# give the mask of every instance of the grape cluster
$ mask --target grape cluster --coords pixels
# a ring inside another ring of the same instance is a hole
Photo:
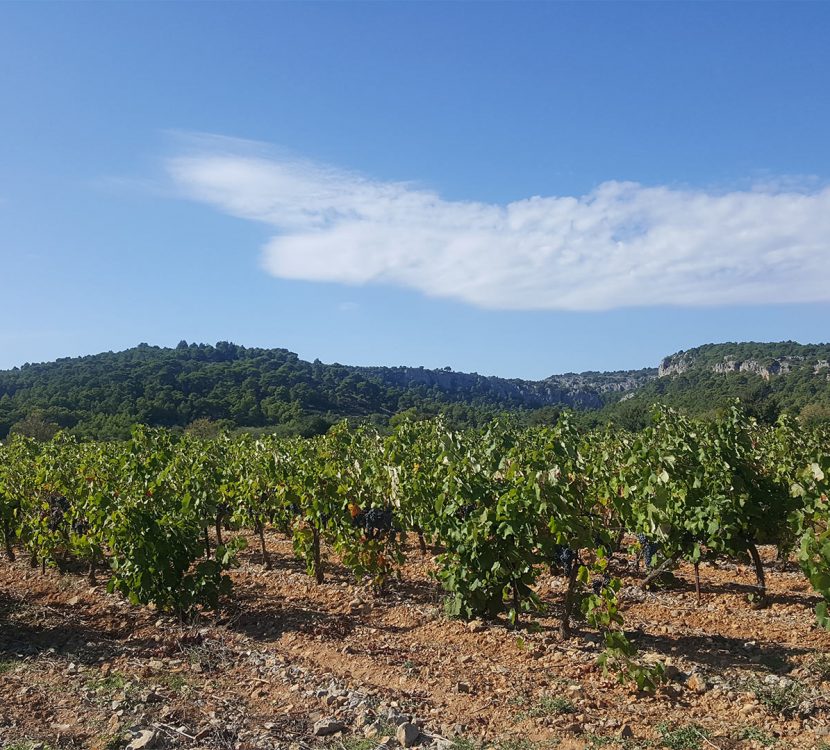
[[[565,545],[555,545],[554,552],[554,560],[551,564],[551,573],[559,571],[563,572],[567,578],[572,574],[574,563],[578,562],[578,555],[577,551]]]
[[[592,590],[595,595],[600,595],[603,589],[605,589],[610,583],[611,579],[608,574],[601,575],[603,576],[594,577],[591,583]]]
[[[54,532],[58,531],[64,524],[65,516],[70,510],[70,505],[68,500],[65,496],[55,493],[51,493],[46,498],[48,509],[44,511],[44,515],[49,531]]]
[[[660,548],[660,543],[657,541],[651,540],[643,533],[638,533],[637,538],[640,544],[646,568],[651,568],[655,557]]]
[[[395,532],[394,520],[392,510],[388,508],[384,509],[380,508],[370,508],[367,510],[361,511],[351,520],[354,526],[362,529],[370,541],[374,541],[381,538],[383,535],[388,534],[390,538],[394,538]]]
[[[461,521],[466,521],[468,518],[478,507],[474,504],[466,504],[457,509],[455,513],[456,518]]]

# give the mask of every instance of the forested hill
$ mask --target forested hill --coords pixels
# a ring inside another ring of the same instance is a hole
[[[499,411],[564,406],[580,409],[602,407],[605,394],[636,386],[655,376],[657,370],[560,376],[536,382],[409,367],[358,367],[304,361],[288,350],[248,348],[225,342],[212,345],[181,343],[174,349],[142,345],[128,350],[28,365],[0,373],[0,439],[15,425],[32,418],[65,427],[84,437],[125,437],[134,422],[180,428],[206,418],[227,427],[267,428],[288,434],[310,434],[325,430],[328,425],[344,417],[368,418],[385,425],[392,416],[410,409],[425,415],[442,411],[460,423],[475,423]]]
[[[723,374],[739,372],[755,373],[768,380],[772,376],[801,371],[808,375],[826,373],[830,364],[830,344],[813,344],[803,345],[788,340],[787,342],[765,343],[752,342],[709,344],[686,351],[682,351],[665,358],[658,369],[658,376],[686,373],[693,370],[706,371]]]
[[[658,369],[658,377],[622,397],[618,402],[607,406],[595,417],[595,421],[613,420],[633,428],[641,427],[646,422],[650,405],[656,402],[666,403],[698,416],[713,414],[738,398],[743,404],[745,409],[761,420],[771,422],[784,412],[800,417],[805,422],[830,421],[830,344],[804,345],[789,341],[772,343],[753,342],[710,344],[686,351],[681,351],[662,360]]]
[[[441,412],[457,425],[478,424],[501,411],[519,411],[527,421],[552,419],[563,407],[579,410],[586,425],[612,420],[635,428],[645,423],[651,403],[662,401],[697,414],[712,413],[737,397],[761,419],[772,420],[783,410],[811,419],[830,419],[830,345],[770,344],[711,344],[667,357],[658,367],[632,371],[573,373],[553,376],[538,382],[416,367],[359,367],[304,361],[288,350],[249,348],[221,341],[214,346],[181,342],[175,349],[142,345],[128,350],[27,365],[0,373],[0,440],[13,430],[41,436],[62,427],[84,437],[111,438],[126,436],[134,423],[212,431],[225,427],[273,431],[283,434],[315,434],[344,417],[366,419],[385,426],[401,412],[429,415]]]

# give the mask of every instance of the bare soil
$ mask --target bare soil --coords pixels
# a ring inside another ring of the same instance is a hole
[[[639,590],[640,575],[627,562],[618,571],[625,581],[621,598],[626,630],[647,660],[664,660],[674,679],[651,697],[602,673],[595,662],[601,650],[598,634],[577,621],[573,638],[562,641],[557,633],[564,580],[545,574],[538,588],[550,611],[513,630],[504,622],[468,624],[443,617],[441,587],[428,575],[433,563],[412,548],[400,581],[392,581],[382,597],[357,584],[331,555],[326,562],[326,583],[317,586],[294,557],[289,542],[276,533],[268,535],[274,569],[263,571],[253,538],[233,574],[235,595],[222,612],[188,624],[145,607],[134,607],[77,575],[31,569],[23,553],[15,563],[0,562],[0,748],[123,748],[143,730],[153,732],[155,748],[332,748],[364,750],[394,731],[386,719],[400,713],[422,725],[426,737],[456,738],[459,749],[486,742],[507,750],[558,747],[821,748],[830,738],[830,634],[816,627],[812,610],[816,601],[806,580],[792,563],[770,562],[774,550],[764,549],[770,606],[753,610],[745,600],[755,580],[750,565],[702,565],[703,602],[697,606],[691,568],[680,566],[674,587],[650,593]],[[346,730],[328,738],[314,737],[314,722],[327,717],[343,720]],[[366,726],[379,717],[372,739],[365,739]]]

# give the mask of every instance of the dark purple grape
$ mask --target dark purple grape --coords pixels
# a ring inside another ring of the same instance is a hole
[[[65,517],[71,508],[68,499],[64,496],[52,492],[46,499],[49,508],[44,513],[48,528],[52,532],[58,531],[64,524]]]
[[[469,517],[477,508],[476,504],[467,504],[462,506],[455,512],[455,516],[458,520],[462,521],[466,521]]]
[[[607,574],[594,578],[591,583],[592,590],[595,595],[600,595],[603,589],[609,585],[610,581],[610,577]]]
[[[554,560],[551,565],[551,572],[555,572],[559,571],[563,572],[566,577],[570,577],[572,573],[574,564],[578,562],[578,555],[577,551],[565,545],[555,545],[554,550]]]
[[[367,510],[361,511],[351,520],[354,526],[362,529],[368,538],[373,541],[378,539],[385,534],[389,534],[393,539],[395,531],[393,512],[390,508],[370,508]]]
[[[655,557],[660,548],[660,542],[649,539],[644,533],[638,533],[637,538],[640,544],[646,568],[651,568]]]

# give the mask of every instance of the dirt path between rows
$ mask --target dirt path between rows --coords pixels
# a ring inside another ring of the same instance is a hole
[[[506,750],[597,747],[754,748],[830,748],[830,634],[815,627],[812,611],[815,601],[806,580],[791,564],[768,564],[769,608],[753,611],[745,602],[754,577],[748,566],[702,566],[704,602],[696,607],[691,570],[681,566],[674,589],[642,594],[633,568],[625,573],[621,600],[626,629],[648,659],[665,660],[674,679],[654,696],[641,695],[596,668],[598,636],[580,623],[574,638],[563,642],[556,633],[563,580],[546,574],[538,589],[552,612],[534,619],[533,631],[508,629],[504,623],[479,626],[445,619],[441,614],[442,590],[429,576],[431,561],[412,550],[402,578],[384,597],[374,598],[331,559],[325,584],[316,586],[293,557],[290,544],[275,533],[268,538],[275,570],[263,572],[253,545],[239,556],[233,601],[219,617],[187,626],[147,608],[132,607],[99,586],[91,589],[83,577],[31,570],[23,554],[16,563],[0,562],[0,747],[111,750],[146,741],[146,747],[239,750],[330,747],[342,750],[370,750],[391,735],[399,721],[413,721],[424,730],[417,742],[427,746],[465,750],[484,740]],[[327,738],[314,735],[321,719],[344,725],[344,730]]]

